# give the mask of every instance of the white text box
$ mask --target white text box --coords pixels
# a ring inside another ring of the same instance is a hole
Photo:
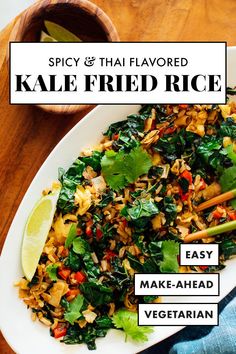
[[[202,303],[200,304],[192,303],[166,303],[160,304],[139,304],[138,311],[138,324],[141,325],[168,326],[174,326],[197,325],[218,325],[218,304]]]
[[[177,103],[219,103],[224,104],[226,100],[226,79],[225,75],[226,65],[226,44],[222,42],[176,43],[77,43],[24,43],[10,43],[10,103],[15,104],[104,104]]]
[[[150,295],[165,296],[163,295],[172,296],[219,296],[219,274],[215,273],[211,274],[195,273],[176,273],[148,274],[143,274],[135,274],[135,295]]]
[[[180,247],[180,265],[191,266],[202,266],[200,265],[207,266],[215,266],[219,265],[219,245],[217,244],[181,244]]]

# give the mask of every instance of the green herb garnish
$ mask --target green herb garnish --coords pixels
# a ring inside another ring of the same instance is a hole
[[[151,159],[148,154],[142,147],[138,146],[131,150],[130,153],[125,153],[121,151],[117,153],[112,150],[106,152],[101,161],[102,173],[106,181],[110,187],[114,190],[118,190],[123,188],[129,184],[134,182],[140,176],[147,173],[152,165]]]
[[[148,334],[152,333],[153,331],[152,327],[146,326],[138,326],[138,322],[137,313],[131,312],[127,310],[123,309],[121,309],[116,312],[115,313],[112,318],[113,323],[117,329],[123,329],[125,333],[127,340],[127,337],[131,337],[134,341],[139,342],[143,342],[148,341]]]

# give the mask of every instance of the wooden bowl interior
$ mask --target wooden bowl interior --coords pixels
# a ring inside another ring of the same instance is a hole
[[[37,11],[27,13],[20,19],[22,20],[18,29],[18,40],[28,42],[33,41],[31,42],[39,41],[41,30],[46,30],[44,24],[44,20],[48,20],[59,24],[78,36],[82,41],[89,42],[105,42],[110,41],[110,33],[107,31],[100,18],[100,12],[103,14],[100,9],[94,8],[93,14],[91,11],[92,7],[88,12],[88,9],[81,7],[75,3],[62,3],[49,3],[45,6],[40,6],[40,2]]]

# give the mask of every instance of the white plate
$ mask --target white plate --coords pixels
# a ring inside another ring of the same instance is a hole
[[[68,168],[77,157],[82,148],[92,146],[101,139],[102,134],[111,123],[123,119],[129,114],[138,111],[139,106],[127,105],[123,106],[99,106],[91,112],[64,137],[49,156],[40,169],[30,186],[16,214],[9,231],[2,253],[0,264],[0,327],[4,336],[14,351],[19,354],[40,354],[44,353],[59,354],[91,353],[85,345],[65,345],[50,337],[48,328],[38,322],[31,322],[31,312],[18,297],[18,289],[13,287],[14,282],[22,276],[20,261],[20,252],[21,242],[24,226],[31,209],[39,198],[43,189],[57,178],[58,166]],[[106,338],[96,339],[97,349],[93,354],[133,354],[163,340],[184,327],[169,326],[167,327],[156,327],[148,342],[144,344],[138,344],[130,342],[125,343],[123,333],[115,330],[110,330]],[[217,302],[230,292],[236,284],[235,270],[236,260],[232,260],[221,273],[220,297],[166,297],[165,302]],[[228,85],[236,85],[236,48],[229,48],[228,53]]]

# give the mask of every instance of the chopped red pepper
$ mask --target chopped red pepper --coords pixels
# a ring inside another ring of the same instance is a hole
[[[156,128],[156,121],[154,118],[152,121],[151,130],[157,129]]]
[[[80,294],[80,290],[78,289],[69,289],[66,294],[66,297],[73,296],[71,295],[76,296],[79,294]]]
[[[104,259],[105,259],[109,261],[113,258],[118,256],[117,255],[117,254],[111,250],[109,250],[105,251],[105,253]]]
[[[77,271],[74,275],[74,279],[80,284],[84,282],[85,282],[86,278],[85,274],[83,272],[79,271],[78,273]]]
[[[126,219],[122,221],[124,227],[127,227],[128,225],[128,221]]]
[[[213,217],[216,219],[220,219],[222,218],[225,211],[226,210],[222,207],[220,206],[216,206],[218,207],[212,212]]]
[[[63,257],[67,257],[69,253],[69,250],[67,248],[63,247],[63,249],[61,253],[61,254]]]
[[[200,269],[204,271],[204,270],[208,269],[208,266],[199,266]]]
[[[86,224],[86,228],[85,232],[88,237],[91,237],[93,234],[91,226],[93,225],[93,221],[91,220],[89,220]]]
[[[118,140],[119,138],[119,134],[114,134],[113,136],[113,140]]]
[[[188,108],[188,104],[179,104],[179,108],[183,109],[187,109]]]
[[[201,178],[200,183],[199,191],[204,190],[206,187],[207,186],[203,178]]]
[[[189,192],[185,193],[184,194],[181,188],[182,187],[179,187],[179,194],[182,201],[184,201],[188,200],[190,193]]]
[[[228,215],[230,219],[231,220],[236,220],[236,211],[230,211],[229,213],[228,211]]]
[[[65,336],[67,332],[67,329],[64,324],[60,323],[58,323],[57,328],[56,326],[53,330],[53,334],[54,338],[60,338]]]
[[[176,131],[177,127],[176,125],[175,125],[171,127],[167,127],[164,131],[164,132],[162,133],[166,135],[171,134]]]
[[[98,227],[96,229],[96,240],[98,241],[103,237],[103,233],[101,229]]]
[[[190,184],[192,184],[193,180],[192,177],[192,173],[187,170],[184,170],[180,175],[181,178],[185,178],[189,183]]]
[[[58,272],[59,276],[64,280],[66,280],[70,274],[71,272],[72,271],[68,268],[60,268]]]
[[[82,229],[81,228],[77,228],[77,234],[78,236],[82,235]]]

